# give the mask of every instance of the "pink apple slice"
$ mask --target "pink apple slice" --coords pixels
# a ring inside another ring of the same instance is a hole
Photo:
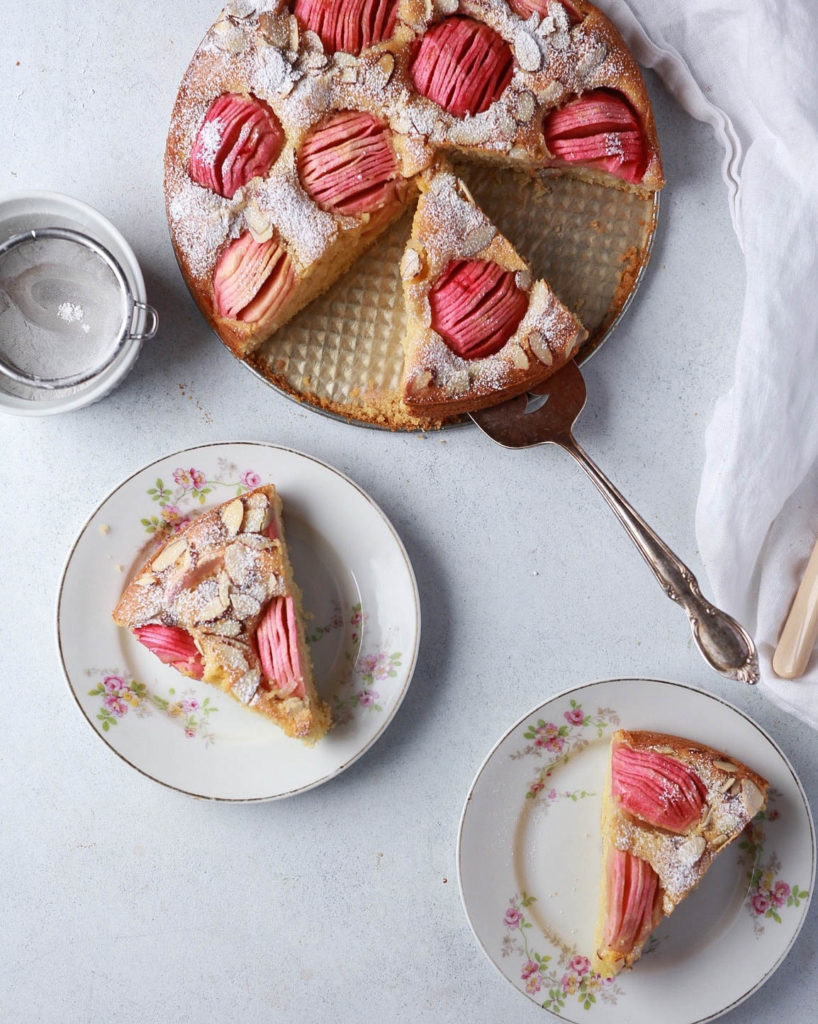
[[[391,37],[394,31],[397,14],[398,0],[295,0],[292,11],[303,27],[318,33],[327,52],[343,51],[356,55],[375,44]]]
[[[565,0],[508,0],[510,8],[520,17],[525,20],[529,18],[532,13],[537,13],[541,18],[552,12],[555,7],[561,6],[566,11],[570,24],[576,24],[583,19],[572,6]]]
[[[298,647],[298,637],[293,598],[289,596],[278,596],[271,601],[259,625],[256,637],[262,670],[269,685],[282,696],[293,696],[302,698],[306,695]]]
[[[182,628],[158,624],[151,624],[135,628],[133,632],[137,639],[164,663],[173,667],[183,674],[196,679],[201,679],[203,674],[203,664],[201,656],[191,636]]]
[[[611,783],[613,797],[624,809],[649,823],[676,833],[681,833],[701,817],[707,795],[706,787],[697,774],[673,757],[646,750],[636,750],[624,745],[619,745],[613,750]]]
[[[189,159],[189,174],[194,181],[226,198],[232,198],[237,190],[253,178],[267,173],[280,154],[284,139],[280,124],[274,113],[262,102],[235,94],[224,94],[212,102],[195,136]]]
[[[609,902],[604,935],[606,946],[623,954],[630,953],[638,944],[644,941],[662,917],[661,900],[661,890],[658,876],[649,863],[627,852],[612,848],[609,854],[607,863],[608,893]]]
[[[403,180],[400,176],[390,130],[385,123],[366,113],[354,111],[342,111],[333,115],[317,127],[302,144],[298,162],[300,179],[306,192],[324,209],[352,216],[367,212],[371,213],[400,200],[403,192]]]
[[[557,162],[578,164],[599,169],[630,183],[638,183],[644,175],[647,164],[647,149],[637,116],[625,99],[616,93],[605,90],[594,90],[550,113],[544,123],[545,140],[549,150]]]
[[[485,358],[497,352],[515,332],[528,307],[528,298],[515,284],[515,275],[492,262],[475,260],[461,261],[450,263],[433,287],[429,297],[432,313],[432,327],[446,342],[455,353],[465,359]]]
[[[289,254],[275,237],[259,244],[247,231],[229,245],[218,261],[213,277],[214,303],[216,311],[219,315],[249,323],[262,323],[272,319],[291,292],[294,282],[294,272]]]
[[[453,16],[433,24],[416,46],[410,66],[410,75],[416,90],[456,117],[481,113],[497,100],[511,80],[513,68],[511,49],[498,33],[487,25],[467,17]]]

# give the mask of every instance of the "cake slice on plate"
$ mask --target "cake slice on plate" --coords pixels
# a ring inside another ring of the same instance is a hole
[[[293,577],[283,533],[280,499],[272,485],[265,485],[210,509],[167,538],[134,575],[113,611],[114,622],[128,629],[161,660],[186,675],[216,685],[247,707],[272,719],[289,735],[314,743],[330,726],[330,708],[318,697],[312,679],[311,659],[304,640],[299,591]]]
[[[536,386],[571,359],[588,333],[543,280],[533,280],[530,269],[511,244],[475,204],[464,183],[448,170],[437,170],[420,179],[421,194],[401,266],[407,320],[402,393],[403,404],[414,414],[440,420],[504,401]]]
[[[747,824],[765,807],[768,783],[754,771],[729,756],[694,741],[655,732],[619,730],[612,738],[610,765],[603,798],[602,822],[603,856],[600,903],[592,967],[608,978],[637,961],[652,930],[698,885],[716,856],[739,836]]]

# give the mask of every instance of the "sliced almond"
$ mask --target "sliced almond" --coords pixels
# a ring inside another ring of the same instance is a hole
[[[550,367],[554,361],[554,357],[548,345],[545,337],[539,330],[531,330],[527,335],[526,339],[533,353],[545,366]]]
[[[220,570],[217,581],[218,583],[218,594],[219,600],[226,609],[230,600],[230,579],[228,574],[225,570]]]
[[[711,820],[713,816],[713,809],[712,805],[707,804],[705,807],[705,812],[703,817],[701,821],[701,826],[703,829],[707,827]]]
[[[716,787],[717,791],[721,793],[725,792],[732,787],[735,781],[733,778],[728,778],[721,781]]]
[[[536,104],[534,95],[528,91],[520,93],[515,104],[515,118],[519,123],[526,124],[530,122],[534,116]]]
[[[340,67],[352,67],[356,65],[357,61],[355,56],[345,51],[337,51],[334,56],[335,63]]]
[[[727,791],[729,796],[736,796],[740,793],[741,789],[740,783],[738,779],[734,779],[731,785]]]
[[[244,506],[241,500],[237,498],[222,508],[220,515],[223,523],[228,532],[229,537],[234,537],[240,530],[244,517]]]
[[[232,692],[237,699],[245,705],[250,703],[254,697],[260,684],[261,678],[261,674],[259,668],[253,668],[246,672],[237,680],[232,685]]]
[[[492,225],[488,224],[482,224],[468,232],[463,239],[462,248],[464,256],[471,256],[476,254],[487,248],[491,243],[496,233],[495,229]]]
[[[183,537],[171,542],[164,548],[159,553],[153,561],[151,567],[154,572],[161,572],[165,569],[174,564],[187,547],[187,542]]]
[[[476,205],[474,198],[471,192],[465,182],[458,178],[456,184],[457,190],[464,199],[472,205]]]
[[[512,362],[515,368],[521,370],[527,370],[530,365],[530,361],[524,350],[517,343],[511,350],[511,356]]]
[[[150,573],[143,574],[134,581],[134,585],[141,587],[149,587],[155,583],[155,577]]]
[[[436,0],[436,5],[437,9],[441,14],[448,15],[454,14],[458,10],[459,4],[459,0]]]
[[[232,606],[236,614],[241,619],[251,618],[259,613],[261,606],[259,601],[252,597],[242,593],[233,591],[230,598]]]
[[[218,595],[203,605],[194,616],[194,620],[197,624],[207,622],[220,617],[227,607],[226,603],[222,602],[221,597]]]
[[[764,795],[760,789],[751,779],[746,778],[741,780],[741,790],[743,802],[748,814],[753,817],[764,807],[765,799]]]
[[[678,846],[677,851],[680,861],[687,866],[692,866],[698,862],[706,849],[706,840],[701,835],[694,835],[685,838]]]
[[[400,272],[402,280],[407,281],[413,280],[419,276],[423,268],[422,262],[420,257],[416,250],[412,248],[407,248],[404,252],[400,265]]]
[[[408,389],[411,394],[419,394],[432,385],[432,375],[430,371],[423,371],[408,382]]]
[[[278,49],[285,49],[289,41],[289,26],[288,19],[276,16],[268,12],[262,12],[259,16],[259,27],[263,36],[270,44]]]
[[[515,278],[515,282],[518,288],[523,291],[527,291],[531,287],[532,281],[531,272],[526,269],[516,271]]]
[[[289,19],[289,30],[288,49],[294,53],[298,52],[299,44],[300,27],[295,16],[291,15]]]
[[[245,209],[245,220],[248,228],[254,240],[260,244],[269,240],[273,234],[273,228],[272,221],[269,214],[252,205],[248,205]]]
[[[225,618],[225,619],[217,621],[208,627],[208,631],[213,634],[232,638],[238,635],[241,630],[241,626],[235,619]]]
[[[394,56],[390,53],[384,53],[379,59],[377,63],[378,67],[385,77],[383,84],[383,88],[387,85],[391,79],[395,68],[395,61]]]
[[[353,66],[349,66],[347,67],[343,67],[341,73],[341,82],[348,84],[355,84],[357,81],[357,68]]]
[[[269,510],[265,508],[256,508],[248,507],[245,512],[243,527],[243,531],[255,534],[259,533],[265,529],[269,524],[270,519],[269,514]]]
[[[723,771],[730,773],[734,773],[738,771],[738,767],[734,764],[730,762],[722,760],[714,760],[713,765]]]
[[[514,44],[514,49],[517,61],[522,70],[530,72],[535,72],[539,70],[542,64],[542,53],[539,45],[534,37],[525,30],[521,30],[516,33]]]

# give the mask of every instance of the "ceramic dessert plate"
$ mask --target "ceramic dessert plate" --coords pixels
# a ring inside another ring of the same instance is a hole
[[[750,996],[785,958],[805,919],[814,883],[815,834],[806,796],[792,768],[772,739],[738,709],[707,693],[677,683],[624,678],[590,683],[553,697],[519,721],[498,742],[478,772],[467,799],[460,825],[458,863],[461,897],[474,934],[489,959],[518,990],[562,1020],[616,1024],[689,1024],[714,1019]],[[658,926],[636,968],[607,982],[591,971],[589,962],[597,910],[601,842],[599,816],[611,734],[618,728],[659,730],[697,740],[744,761],[770,781],[769,803],[738,840],[717,858],[697,890]]]
[[[64,671],[75,700],[97,735],[128,764],[160,783],[199,797],[239,801],[274,799],[302,792],[334,777],[364,753],[384,731],[404,697],[413,673],[419,642],[419,605],[415,578],[403,545],[388,520],[368,495],[336,470],[302,453],[266,444],[228,443],[185,449],[146,466],[119,485],[92,514],[70,552],[59,590],[57,614],[58,643]],[[302,589],[317,689],[331,705],[335,724],[331,732],[313,747],[286,737],[272,722],[246,709],[216,687],[183,676],[161,662],[111,619],[111,610],[157,529],[176,527],[198,512],[262,483],[274,483],[283,500],[285,533],[296,579]]]

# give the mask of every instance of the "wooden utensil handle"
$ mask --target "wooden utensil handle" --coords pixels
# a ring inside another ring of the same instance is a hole
[[[780,677],[790,679],[798,678],[804,674],[818,636],[818,541],[817,539],[783,628],[772,661],[773,670]]]

